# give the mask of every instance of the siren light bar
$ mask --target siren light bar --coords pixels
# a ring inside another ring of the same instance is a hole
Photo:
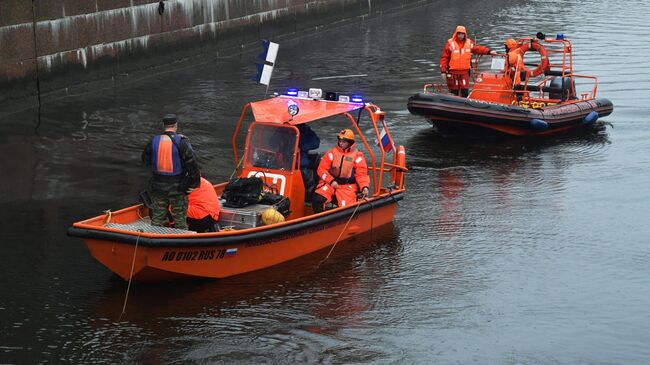
[[[285,96],[302,98],[317,99],[322,99],[328,101],[336,101],[346,103],[356,103],[363,104],[365,100],[364,96],[359,94],[345,95],[338,92],[327,91],[323,91],[323,89],[315,88],[309,88],[308,91],[302,90],[295,88],[287,88]]]
[[[364,101],[364,99],[362,95],[356,94],[351,96],[351,102],[354,103],[363,103]]]
[[[288,88],[287,91],[286,95],[291,96],[298,96],[299,92],[297,88]]]

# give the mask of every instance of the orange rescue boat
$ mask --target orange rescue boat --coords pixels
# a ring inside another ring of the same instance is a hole
[[[389,163],[386,149],[371,146],[359,127],[359,120],[363,114],[369,115],[369,138],[380,141],[387,135],[392,142],[382,110],[371,103],[338,101],[283,95],[245,105],[232,138],[232,147],[239,177],[257,176],[264,180],[264,184],[290,200],[291,211],[284,222],[265,225],[258,223],[261,204],[240,208],[223,208],[219,222],[229,228],[218,232],[200,233],[167,227],[155,227],[150,225],[148,208],[143,203],[74,223],[68,230],[68,235],[82,238],[94,258],[125,280],[167,280],[187,277],[224,278],[273,266],[332,246],[337,242],[392,222],[398,202],[404,195],[405,151],[403,146],[397,146]],[[316,214],[305,203],[305,187],[300,169],[299,130],[297,124],[319,121],[327,122],[342,118],[349,123],[363,144],[370,163],[368,167],[372,183],[372,197],[363,199],[352,205],[332,209]],[[237,137],[250,109],[254,118],[250,125],[242,160],[238,156]],[[278,152],[285,152],[284,165],[263,163],[259,156]],[[220,197],[227,182],[213,186]],[[283,151],[268,146],[271,141]],[[278,136],[283,136],[283,142],[278,141]]]
[[[537,38],[520,38],[517,43],[522,60],[516,65],[510,64],[508,53],[492,56],[491,69],[479,70],[480,57],[476,59],[472,73],[474,80],[473,89],[467,98],[445,93],[443,84],[426,84],[422,92],[409,97],[408,108],[412,114],[424,116],[442,134],[461,134],[490,131],[513,136],[543,136],[565,132],[572,129],[593,126],[598,119],[609,115],[614,111],[611,100],[597,97],[597,77],[575,73],[573,67],[573,45],[560,33],[555,39],[547,38],[539,32]],[[533,70],[526,68],[533,65],[523,62],[524,54],[530,49],[540,54],[540,61]]]

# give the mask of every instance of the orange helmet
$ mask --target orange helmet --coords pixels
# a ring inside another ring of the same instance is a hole
[[[344,129],[339,132],[337,137],[338,137],[339,140],[347,140],[353,143],[355,142],[354,138],[354,134],[352,130],[350,129]]]
[[[509,39],[507,39],[504,43],[508,50],[518,47],[518,45],[517,41],[511,38]]]

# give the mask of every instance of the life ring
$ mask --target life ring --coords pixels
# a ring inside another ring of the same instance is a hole
[[[524,55],[527,51],[531,49],[539,53],[541,58],[541,62],[537,66],[535,69],[531,70],[524,65],[521,66],[522,70],[526,72],[529,77],[533,77],[538,76],[550,69],[550,65],[547,52],[545,48],[536,40],[529,40],[531,41],[526,41],[519,47],[520,51],[521,59],[523,60]]]
[[[401,188],[404,184],[404,173],[406,169],[406,155],[404,145],[400,145],[396,147],[394,163],[397,167],[393,169],[392,173],[393,177],[393,182],[396,188]]]

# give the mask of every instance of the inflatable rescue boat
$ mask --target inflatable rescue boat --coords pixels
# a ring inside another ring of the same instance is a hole
[[[513,66],[509,65],[508,55],[501,54],[493,55],[490,69],[483,71],[479,70],[480,57],[475,60],[472,72],[474,84],[468,98],[445,93],[441,84],[428,84],[424,86],[423,91],[410,97],[408,101],[408,109],[412,114],[424,116],[442,133],[462,133],[488,130],[515,136],[525,136],[548,135],[594,124],[597,120],[613,113],[613,103],[607,99],[597,97],[597,77],[577,74],[573,70],[572,43],[560,34],[554,39],[547,39],[540,32],[537,38],[522,38],[517,41],[522,57],[529,49],[538,52],[540,60],[534,69],[528,69],[529,63]]]
[[[148,206],[141,204],[103,214],[74,223],[68,230],[68,235],[83,239],[92,256],[124,280],[166,280],[186,277],[224,278],[273,266],[333,246],[337,243],[392,222],[397,206],[404,194],[405,151],[403,146],[394,147],[380,108],[363,100],[346,96],[319,98],[318,88],[313,94],[304,93],[304,97],[298,97],[293,93],[246,104],[238,121],[232,140],[232,145],[237,174],[241,178],[260,177],[266,188],[289,199],[290,209],[285,218],[265,223],[261,216],[274,206],[259,203],[238,208],[222,207],[219,218],[220,231],[204,233],[150,225]],[[305,202],[305,186],[300,168],[299,123],[334,123],[338,120],[356,132],[358,148],[365,151],[373,193],[355,203],[316,213]],[[248,115],[248,111],[253,111],[242,159],[239,159],[237,141],[241,127]],[[372,146],[367,140],[387,140],[391,148]],[[229,182],[224,182],[213,187],[220,197]],[[388,156],[391,151],[393,155],[389,162]]]

